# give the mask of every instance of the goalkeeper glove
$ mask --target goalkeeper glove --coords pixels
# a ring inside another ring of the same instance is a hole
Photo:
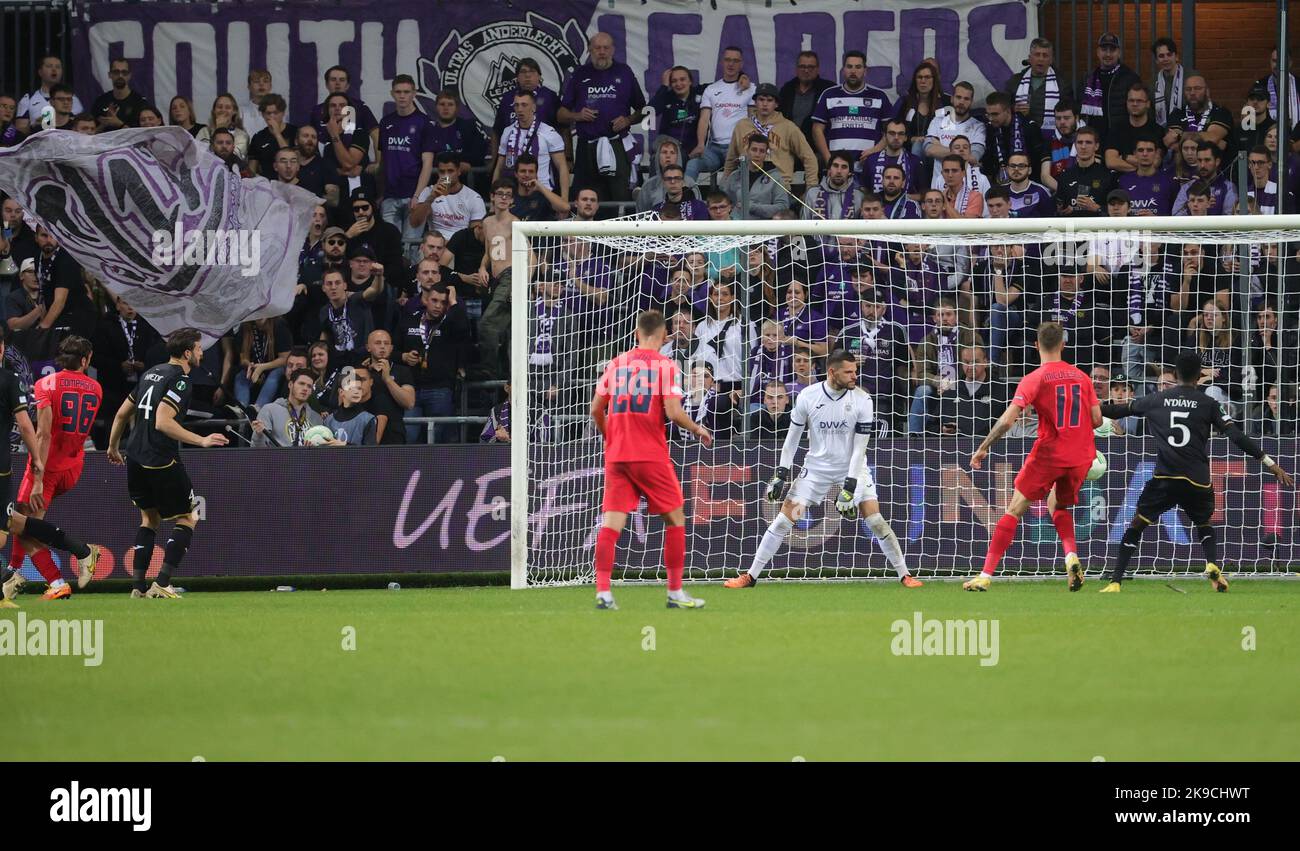
[[[835,503],[836,509],[844,519],[853,520],[857,518],[858,510],[854,497],[857,485],[856,479],[846,478]]]
[[[772,478],[768,483],[765,494],[765,498],[772,503],[778,503],[782,502],[788,488],[786,480],[789,474],[789,469],[784,467],[779,467]]]

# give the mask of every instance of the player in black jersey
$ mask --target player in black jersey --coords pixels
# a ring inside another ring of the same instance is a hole
[[[40,460],[39,442],[28,407],[32,402],[30,396],[22,387],[16,375],[6,368],[0,367],[0,460],[0,498],[7,507],[6,527],[0,530],[0,548],[6,543],[10,534],[31,539],[51,548],[69,551],[78,558],[80,568],[79,587],[85,587],[93,575],[101,550],[98,545],[87,545],[64,532],[60,527],[41,519],[25,516],[13,502],[11,460],[8,436],[16,423],[31,460],[33,483],[26,505],[38,513],[44,509],[43,483],[44,467]],[[15,601],[25,581],[21,574],[6,564],[0,568],[0,585],[3,589],[0,608],[19,608]],[[0,323],[0,363],[3,363],[5,349],[10,335],[7,327]]]
[[[201,436],[182,427],[181,420],[187,412],[192,391],[189,372],[201,363],[203,352],[200,332],[190,327],[174,330],[167,340],[168,362],[148,369],[117,412],[111,430],[107,453],[110,463],[127,465],[127,489],[142,518],[133,549],[133,597],[174,599],[179,596],[170,583],[172,572],[177,569],[190,545],[198,517],[194,510],[194,491],[180,458],[179,443],[208,447],[227,445],[228,439],[220,433]],[[158,528],[163,520],[176,521],[164,551],[164,563],[156,579],[146,591],[146,576]],[[124,432],[134,419],[126,444],[124,459],[121,443]]]
[[[1228,583],[1219,565],[1215,532],[1209,522],[1216,503],[1210,476],[1207,445],[1214,428],[1224,433],[1242,451],[1260,461],[1284,486],[1292,487],[1295,480],[1232,422],[1219,403],[1196,385],[1202,377],[1203,362],[1198,353],[1189,351],[1179,355],[1175,364],[1179,385],[1141,398],[1124,405],[1102,404],[1102,415],[1115,419],[1137,414],[1145,415],[1148,433],[1156,439],[1158,457],[1154,476],[1143,488],[1134,517],[1121,539],[1110,584],[1102,592],[1118,592],[1132,554],[1136,552],[1144,529],[1171,507],[1180,506],[1195,525],[1206,560],[1206,576],[1217,591],[1228,591]]]

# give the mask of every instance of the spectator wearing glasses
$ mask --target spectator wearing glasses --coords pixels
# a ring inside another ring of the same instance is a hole
[[[1054,217],[1056,212],[1052,191],[1042,184],[1031,179],[1035,170],[1028,155],[1022,152],[1009,155],[1007,162],[1008,190],[1012,215],[1019,218]]]
[[[403,262],[402,235],[393,225],[377,217],[374,196],[359,189],[353,192],[351,199],[351,208],[354,220],[346,232],[349,239],[349,254],[362,247],[368,248],[375,258],[399,280],[402,276]]]
[[[797,126],[806,139],[811,139],[813,134],[812,114],[823,91],[834,85],[833,81],[820,77],[819,55],[813,51],[807,50],[799,53],[796,59],[795,76],[784,84],[779,91],[778,100],[780,112]]]
[[[39,116],[36,121],[32,123],[32,132],[39,132],[43,129],[61,129],[74,130],[73,123],[74,117],[77,113],[74,106],[76,100],[71,88],[63,84],[57,84],[52,87],[49,95],[48,104],[54,110],[53,120],[49,128],[42,128]]]
[[[54,54],[44,54],[38,61],[36,69],[40,84],[37,89],[26,95],[18,102],[16,115],[14,121],[17,131],[23,134],[28,134],[40,129],[41,114],[45,107],[51,104],[55,87],[63,82],[63,64],[61,58]],[[55,105],[55,109],[64,111],[69,116],[81,113],[85,107],[72,92],[71,87],[66,87],[66,91],[69,96],[61,105]]]
[[[110,62],[109,75],[112,85],[111,90],[102,94],[93,102],[91,111],[95,116],[100,130],[107,131],[137,126],[140,111],[149,105],[147,100],[130,87],[131,73],[130,62],[125,59],[117,59]]]
[[[679,212],[680,221],[707,221],[709,217],[709,207],[687,190],[685,172],[681,165],[672,164],[665,167],[660,174],[663,185],[663,200],[652,209],[660,214],[667,207],[675,207]]]
[[[1279,186],[1273,178],[1274,174],[1271,160],[1267,148],[1261,145],[1252,149],[1248,156],[1248,165],[1251,178],[1247,184],[1247,193],[1255,213],[1267,215],[1278,212]]]
[[[272,165],[273,174],[266,176],[279,182],[297,186],[301,185],[299,178],[300,168],[297,148],[287,147],[277,151]]]

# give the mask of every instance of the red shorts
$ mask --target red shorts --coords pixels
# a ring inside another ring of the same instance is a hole
[[[74,488],[78,481],[84,465],[79,464],[74,467],[57,471],[47,470],[43,477],[43,490],[42,497],[47,507],[58,495],[68,492]],[[29,467],[24,474],[20,487],[16,502],[20,504],[27,504],[30,498],[33,482]]]
[[[682,507],[684,499],[675,468],[669,462],[655,461],[640,461],[636,462],[606,462],[606,479],[602,510],[624,513],[631,513],[636,510],[641,496],[645,496],[650,513],[657,514],[668,513]]]
[[[1091,461],[1076,467],[1064,467],[1046,464],[1030,459],[1015,478],[1015,486],[1018,491],[1031,501],[1042,500],[1055,486],[1057,505],[1063,507],[1070,507],[1077,503],[1079,489],[1091,467]]]

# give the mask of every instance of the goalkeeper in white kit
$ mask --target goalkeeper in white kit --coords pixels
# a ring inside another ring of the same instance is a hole
[[[853,355],[840,349],[829,356],[826,380],[799,392],[777,470],[768,484],[765,497],[772,503],[781,502],[787,490],[790,469],[805,428],[809,429],[809,450],[791,493],[761,539],[750,569],[724,583],[727,588],[752,588],[808,506],[821,502],[833,488],[838,488],[835,507],[844,519],[854,520],[861,514],[905,587],[919,587],[923,584],[910,575],[897,537],[880,512],[875,484],[865,456],[875,412],[870,394],[857,387],[857,361]]]

